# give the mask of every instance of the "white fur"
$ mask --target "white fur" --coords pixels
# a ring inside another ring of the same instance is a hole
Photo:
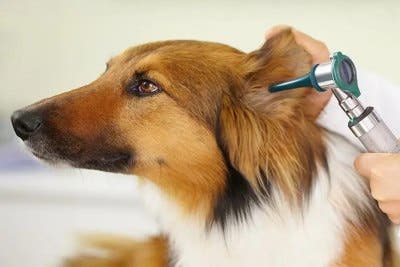
[[[168,235],[177,260],[176,266],[183,267],[224,267],[247,266],[290,267],[294,266],[321,267],[327,267],[340,256],[343,247],[344,237],[344,218],[357,220],[357,217],[349,218],[348,215],[354,214],[350,200],[354,201],[363,207],[368,208],[367,188],[360,178],[353,173],[352,166],[357,150],[342,138],[332,134],[328,134],[328,159],[330,170],[330,179],[324,169],[319,171],[310,201],[309,207],[305,209],[303,215],[291,210],[280,195],[275,192],[275,200],[277,204],[277,209],[272,209],[267,206],[260,208],[254,207],[252,211],[252,219],[240,225],[236,225],[232,222],[227,228],[225,236],[218,227],[214,227],[210,232],[205,231],[203,223],[194,215],[190,217],[181,215],[179,206],[162,193],[157,187],[149,182],[145,182],[142,189],[147,203],[159,219],[164,232]]]

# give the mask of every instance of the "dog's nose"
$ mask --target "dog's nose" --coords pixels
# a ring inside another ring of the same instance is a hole
[[[21,138],[22,140],[26,140],[27,139],[34,134],[39,130],[42,124],[42,119],[40,115],[32,111],[29,111],[19,110],[15,112],[14,112],[11,117],[11,121],[15,132],[17,136]]]

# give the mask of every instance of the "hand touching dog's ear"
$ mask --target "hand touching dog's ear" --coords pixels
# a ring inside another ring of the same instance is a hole
[[[316,64],[325,62],[329,61],[329,50],[327,46],[322,42],[313,38],[312,37],[294,29],[291,30],[293,34],[296,42],[306,50],[311,56],[312,60],[312,64]],[[316,92],[311,93],[307,98],[309,105],[310,113],[317,117],[324,108],[329,101],[332,95],[330,91],[324,93]],[[267,41],[277,35],[288,29],[289,27],[285,25],[279,25],[273,27],[267,31],[266,36]]]

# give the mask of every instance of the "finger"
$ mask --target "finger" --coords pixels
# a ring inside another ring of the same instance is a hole
[[[382,153],[363,153],[355,160],[354,165],[357,171],[363,176],[370,179],[372,170],[376,172],[379,165],[384,164],[385,161],[387,161],[387,156],[390,154]]]
[[[400,166],[400,155],[396,154],[364,154],[359,160],[356,165],[359,168],[360,172],[370,179],[370,185],[371,193],[374,198],[379,201],[385,201],[396,200],[400,199],[400,174],[399,170]]]
[[[383,176],[377,175],[373,172],[370,178],[370,187],[371,193],[374,198],[379,201],[391,201],[396,200],[400,198],[400,177],[398,177],[398,174],[392,174]]]
[[[372,196],[377,200],[380,201],[396,200],[400,198],[400,154],[370,153],[366,153],[359,156],[354,163],[355,167],[360,174],[370,180],[370,187]]]
[[[400,200],[396,200],[394,201],[382,201],[378,202],[379,207],[384,213],[400,217]]]
[[[393,222],[392,223],[396,224],[400,224],[400,216],[396,216],[388,215],[389,219]]]

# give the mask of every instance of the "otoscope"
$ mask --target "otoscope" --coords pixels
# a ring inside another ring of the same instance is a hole
[[[380,117],[373,107],[369,106],[365,108],[358,99],[361,93],[358,87],[356,69],[354,63],[348,56],[344,55],[340,52],[336,52],[331,57],[329,62],[315,65],[307,75],[293,80],[273,85],[269,89],[270,92],[277,92],[304,87],[311,87],[320,92],[331,90],[337,99],[340,106],[349,118],[348,126],[353,133],[361,142],[368,152],[395,153],[400,153],[400,145],[395,136]]]

